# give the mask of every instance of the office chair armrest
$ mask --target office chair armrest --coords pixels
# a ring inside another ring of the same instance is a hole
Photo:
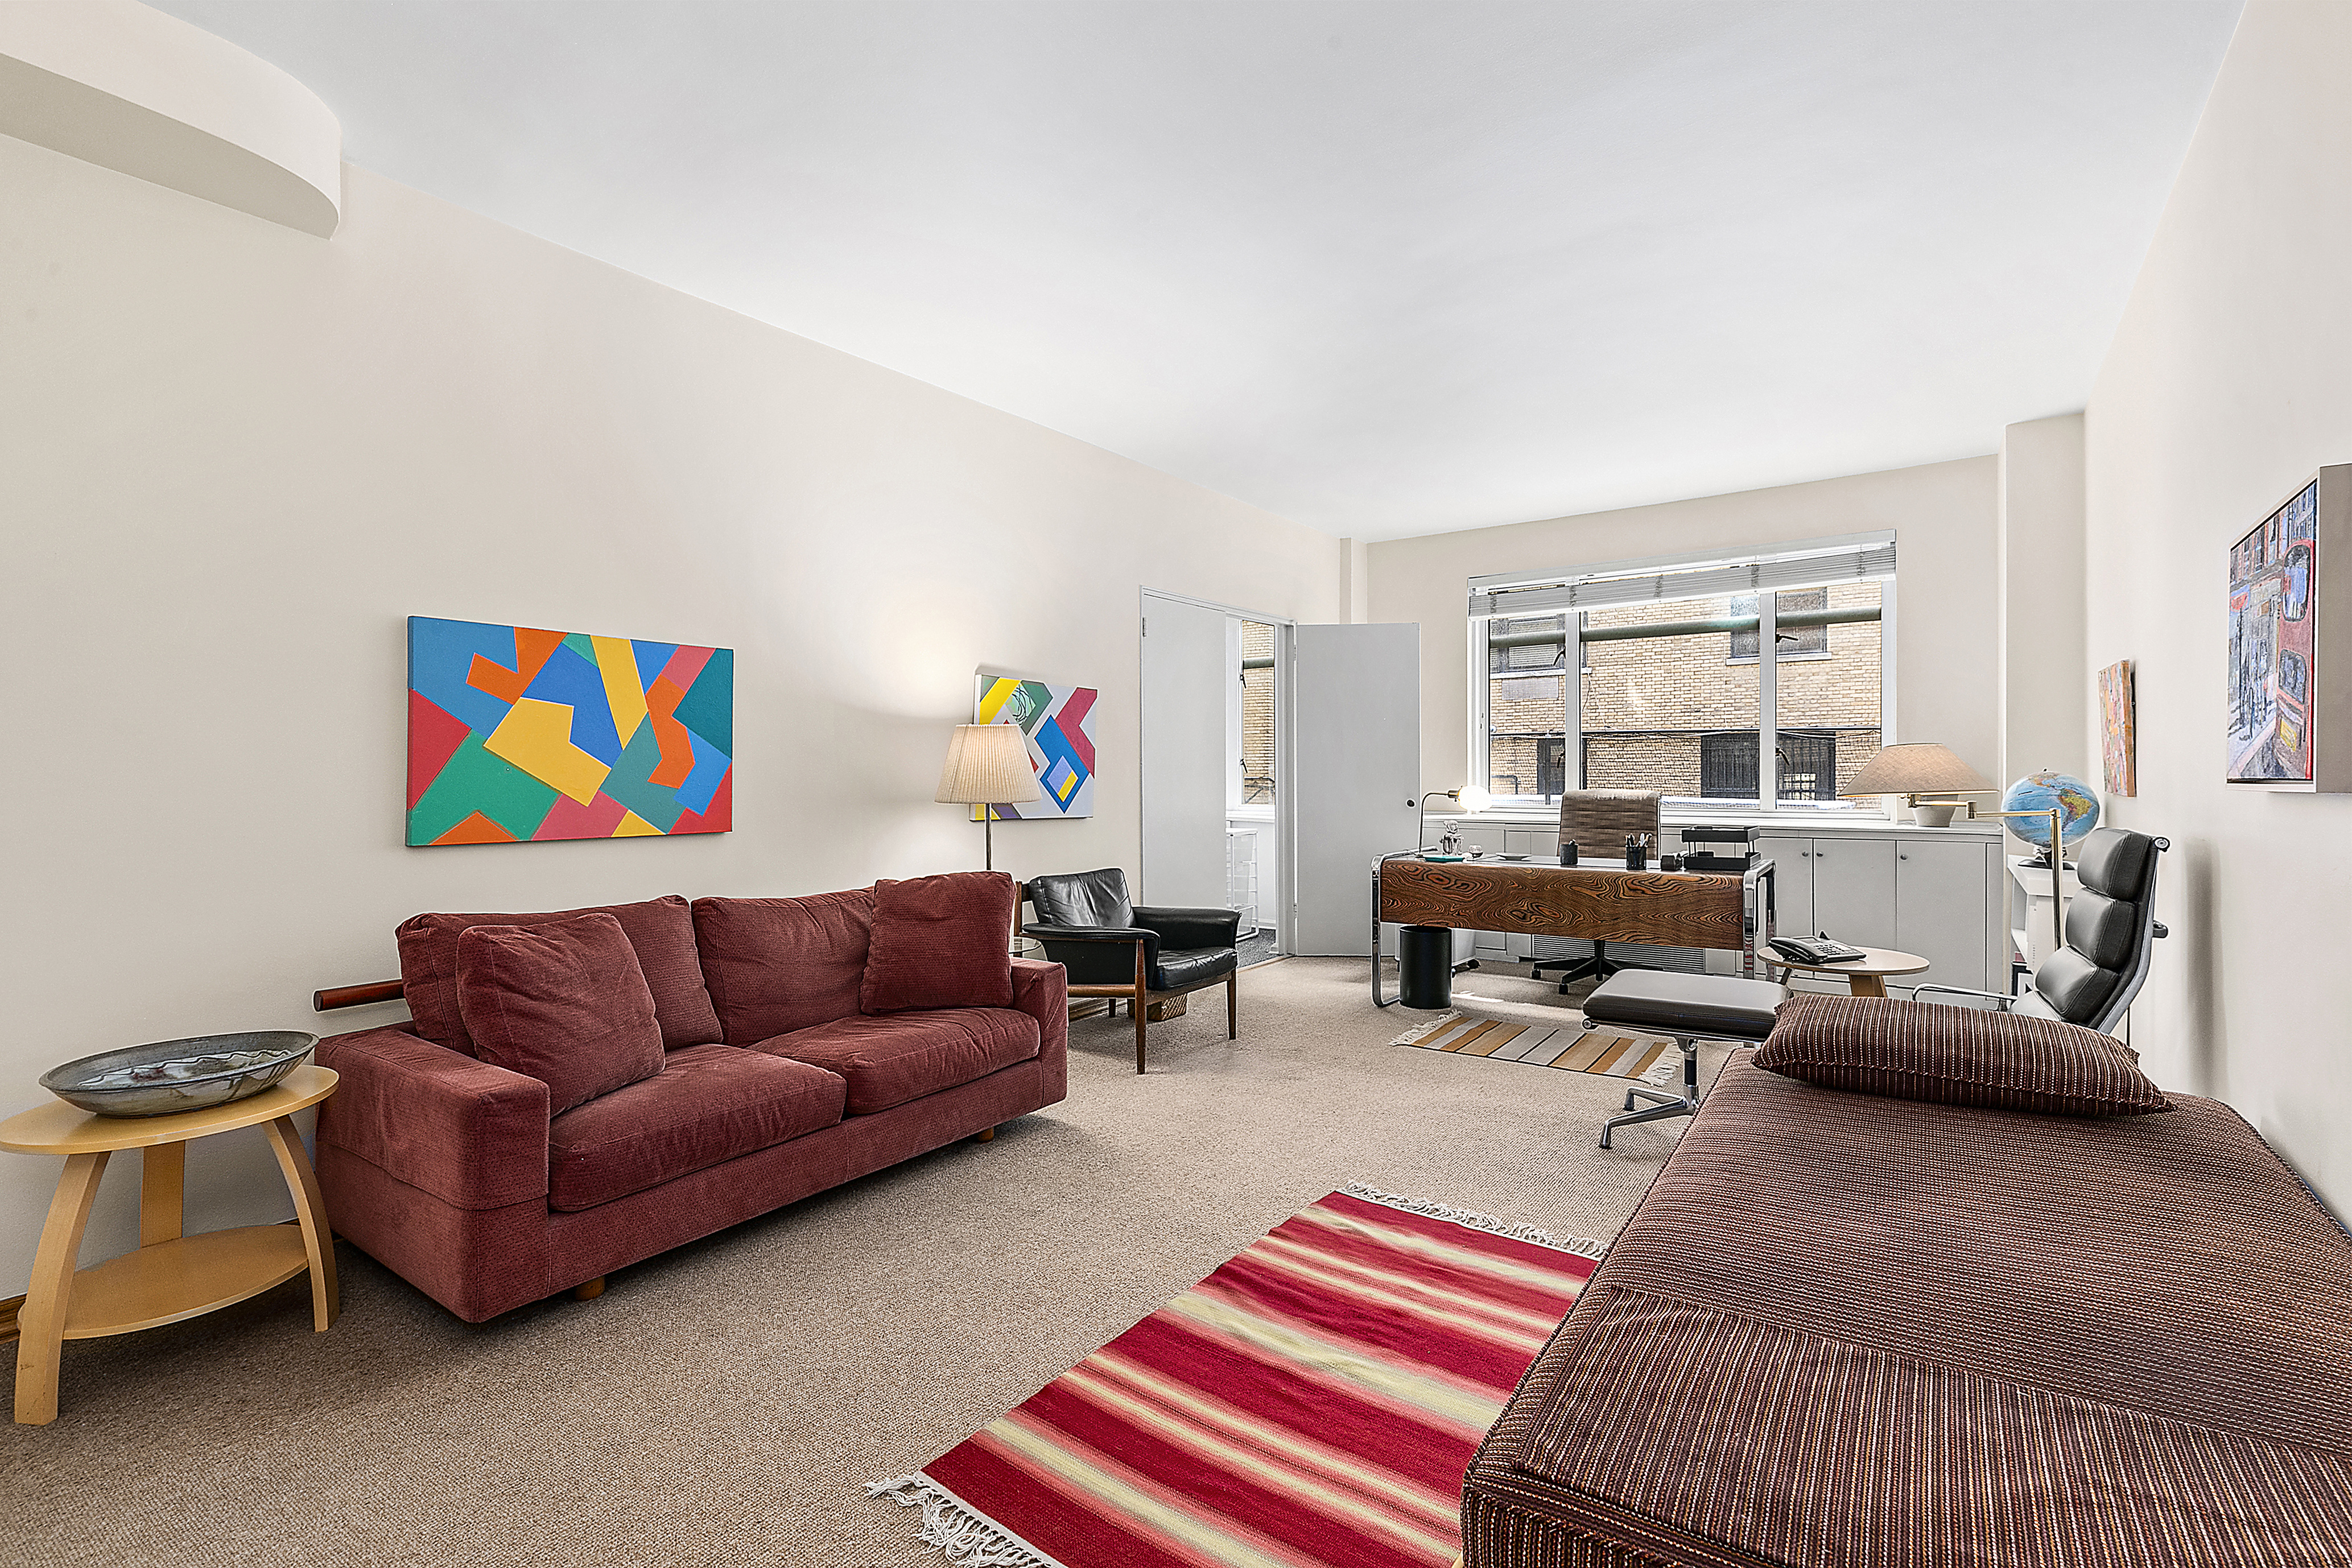
[[[1926,984],[1914,988],[1913,995],[1916,1000],[1930,992],[1980,997],[1994,1000],[2000,1004],[2000,1011],[2007,1013],[2016,997],[1978,989],[1958,987],[1937,984]]]
[[[1238,940],[1239,911],[1219,908],[1137,907],[1132,913],[1138,924],[1156,931],[1163,945],[1174,951],[1234,947]]]

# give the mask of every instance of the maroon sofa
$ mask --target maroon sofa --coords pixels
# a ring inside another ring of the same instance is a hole
[[[337,1233],[464,1319],[478,1322],[859,1176],[1062,1100],[1066,1094],[1067,987],[1060,965],[1012,960],[1013,1006],[945,1007],[866,1016],[858,1008],[875,906],[873,889],[799,899],[657,900],[596,910],[614,916],[635,945],[653,993],[665,1050],[659,1072],[551,1118],[548,1084],[474,1058],[455,1005],[455,937],[470,924],[533,923],[557,915],[420,915],[399,931],[411,1022],[322,1039],[316,1058],[341,1079],[318,1117],[316,1168]]]

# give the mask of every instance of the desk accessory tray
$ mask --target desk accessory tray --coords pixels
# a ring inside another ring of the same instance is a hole
[[[1722,854],[1706,851],[1691,851],[1686,849],[1682,858],[1682,868],[1686,871],[1744,874],[1754,868],[1759,857],[1752,852],[1742,854]]]
[[[211,1107],[241,1100],[273,1086],[310,1058],[317,1036],[296,1031],[264,1031],[190,1037],[121,1048],[67,1062],[41,1076],[40,1086],[80,1109],[109,1117],[152,1117]]]

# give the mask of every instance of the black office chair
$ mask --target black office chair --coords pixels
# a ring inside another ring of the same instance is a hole
[[[2123,829],[2101,828],[2086,836],[2075,855],[2080,889],[2069,902],[2063,924],[2064,945],[2043,960],[2028,992],[2016,996],[1934,984],[1917,986],[1913,995],[1923,1000],[1931,992],[1989,998],[2000,1004],[2001,1010],[2066,1022],[2116,1035],[2152,965],[2152,942],[2169,933],[2154,917],[2159,855],[2170,847],[2168,839]]]
[[[1559,842],[1579,844],[1580,860],[1622,862],[1626,837],[1645,833],[1654,845],[1662,828],[1662,795],[1658,792],[1591,790],[1564,792],[1561,800]],[[1608,957],[1605,941],[1594,940],[1588,958],[1564,963],[1531,963],[1529,977],[1540,980],[1546,968],[1560,971],[1558,990],[1564,995],[1577,981],[1589,977],[1601,982],[1621,972],[1650,970],[1655,966],[1619,962]]]
[[[1131,906],[1123,870],[1114,868],[1083,873],[1033,878],[1020,894],[1034,908],[1039,921],[1022,929],[1044,944],[1048,957],[1067,970],[1069,995],[1107,998],[1115,1016],[1119,1000],[1127,1001],[1135,1023],[1137,1073],[1146,1071],[1146,1026],[1151,1013],[1171,1016],[1166,1003],[1223,982],[1227,991],[1228,1038],[1237,1038],[1238,911],[1222,909]]]

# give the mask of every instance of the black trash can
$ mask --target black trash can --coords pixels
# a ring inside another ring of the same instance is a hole
[[[1450,1007],[1450,985],[1454,931],[1449,927],[1406,925],[1400,928],[1400,1001],[1404,1007],[1424,1010],[1444,1010]]]

